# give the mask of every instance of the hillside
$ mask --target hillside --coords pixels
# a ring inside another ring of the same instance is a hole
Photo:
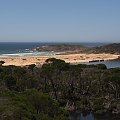
[[[81,45],[73,44],[62,44],[58,45],[52,45],[42,46],[32,49],[34,51],[49,51],[60,52],[64,52],[67,51],[65,52],[71,51],[69,52],[73,51],[76,52],[77,51],[81,52],[87,49],[87,48]]]
[[[112,43],[114,44],[110,44],[103,46],[92,48],[91,52],[92,51],[94,53],[107,53],[116,54],[120,54],[120,43]]]
[[[36,51],[43,52],[47,51],[62,52],[66,52],[66,54],[69,53],[105,53],[116,54],[120,54],[120,43],[112,43],[114,44],[103,45],[105,46],[94,47],[90,48],[92,47],[86,47],[81,45],[73,44],[66,44],[52,45],[43,46],[37,47],[31,50]]]

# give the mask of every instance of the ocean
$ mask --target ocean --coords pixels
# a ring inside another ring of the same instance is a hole
[[[44,56],[51,55],[60,54],[57,52],[33,52],[31,49],[35,48],[40,46],[53,44],[53,43],[48,43],[36,42],[1,42],[0,45],[0,57],[11,56],[39,56],[46,55]],[[56,44],[58,43],[54,43],[55,44]]]
[[[28,56],[29,54],[29,56],[33,55],[31,56],[41,55],[58,54],[53,52],[52,53],[50,52],[34,52],[30,50],[30,49],[45,45],[60,44],[78,44],[83,45],[89,47],[99,46],[107,44],[108,43],[55,43],[39,42],[0,42],[0,56]]]

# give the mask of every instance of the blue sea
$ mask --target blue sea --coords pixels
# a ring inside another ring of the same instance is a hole
[[[33,52],[31,49],[41,46],[45,45],[49,45],[53,43],[39,43],[35,42],[37,43],[29,42],[1,42],[0,45],[0,54],[1,58],[3,56],[34,56],[41,55],[58,54],[56,53],[42,52]]]
[[[53,43],[37,42],[0,42],[0,56],[29,56],[33,55],[31,56],[42,55],[57,54],[59,53],[49,52],[33,52],[31,49],[41,46],[47,45],[58,44],[69,44],[67,43]],[[71,44],[78,44],[83,45],[88,47],[99,46],[106,44],[107,43],[68,43]]]

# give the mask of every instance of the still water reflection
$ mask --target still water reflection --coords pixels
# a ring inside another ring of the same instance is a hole
[[[91,113],[87,114],[80,113],[76,113],[72,115],[72,119],[70,120],[97,120],[93,117],[95,116]]]
[[[97,64],[105,64],[109,70],[109,68],[113,68],[120,67],[120,60],[114,60],[112,61],[108,61],[96,62],[90,62],[92,63],[85,62],[81,64],[85,64],[90,65],[92,64],[96,65]]]
[[[85,114],[78,112],[80,113],[76,113],[72,114],[71,120],[120,120],[120,116],[118,115],[113,115],[115,116],[108,114],[104,115],[94,116],[94,114],[90,113]]]

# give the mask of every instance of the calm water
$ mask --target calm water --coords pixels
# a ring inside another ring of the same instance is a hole
[[[80,112],[73,114],[71,118],[71,120],[97,120],[93,117],[95,116],[91,113],[85,115],[82,113],[78,113]]]
[[[118,115],[113,115],[109,114],[103,115],[95,116],[91,113],[86,114],[80,113],[74,113],[76,114],[72,115],[71,120],[120,120],[120,116]]]
[[[91,65],[93,64],[97,65],[95,64],[105,64],[107,66],[108,70],[109,68],[113,68],[120,67],[120,60],[111,60],[113,61],[108,61],[96,62],[90,62],[92,63],[84,62],[83,64]]]

